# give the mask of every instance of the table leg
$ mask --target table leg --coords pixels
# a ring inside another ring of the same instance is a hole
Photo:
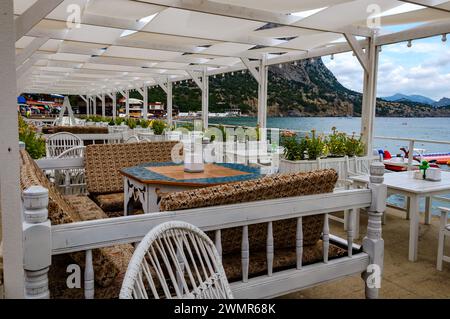
[[[406,196],[406,219],[409,220],[410,218],[410,210],[411,200],[409,196]]]
[[[420,216],[419,209],[419,197],[416,195],[412,195],[410,198],[410,208],[409,212],[410,220],[410,224],[409,247],[409,261],[417,261],[418,248],[419,226],[419,220]]]
[[[425,198],[425,223],[426,225],[430,225],[431,223],[431,215],[432,217],[431,210],[432,207],[431,202],[431,197],[429,196]]]
[[[154,186],[150,185],[146,185],[145,197],[143,201],[143,205],[144,212],[145,214],[150,213],[159,212],[159,206],[157,202],[157,198],[156,189]]]
[[[127,183],[128,179],[127,177],[124,177],[124,216],[127,216],[128,212],[128,207],[129,201],[130,195],[129,197],[128,181]]]

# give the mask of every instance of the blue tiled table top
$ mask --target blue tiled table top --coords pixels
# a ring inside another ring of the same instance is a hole
[[[233,163],[214,163],[214,165],[220,166],[246,173],[247,174],[239,175],[218,177],[206,178],[192,178],[178,179],[169,177],[155,172],[148,169],[150,167],[173,166],[184,166],[184,163],[179,164],[171,162],[148,162],[150,163],[145,163],[135,166],[122,169],[121,173],[129,178],[134,179],[145,184],[165,184],[182,185],[184,184],[193,186],[194,185],[202,186],[203,185],[215,185],[236,182],[255,179],[262,177],[259,168],[251,167],[246,165]],[[184,174],[188,175],[191,173],[186,173]]]

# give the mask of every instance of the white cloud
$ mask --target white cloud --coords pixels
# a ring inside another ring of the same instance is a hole
[[[383,47],[379,62],[378,84],[377,91],[377,96],[389,96],[396,93],[411,94],[420,94],[437,100],[445,96],[450,97],[450,51],[448,46],[443,47],[440,41],[434,42],[418,43],[411,48],[404,47],[400,44],[387,47]],[[362,76],[363,72],[358,60],[349,53],[336,55],[334,61],[327,57],[323,59],[325,64],[345,87],[360,92],[362,91]]]

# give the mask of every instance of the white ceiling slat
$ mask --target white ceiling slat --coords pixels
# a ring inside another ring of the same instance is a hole
[[[28,31],[32,29],[38,22],[44,18],[53,10],[64,1],[62,0],[39,0],[34,3],[28,8],[18,17],[14,20],[15,28],[16,40],[19,40],[22,36],[26,35]]]
[[[268,22],[286,26],[291,25],[295,25],[295,22],[302,18],[291,15],[282,14],[270,11],[266,11],[255,8],[251,8],[251,9],[241,6],[226,4],[205,0],[201,1],[191,0],[139,0],[139,2],[146,2],[152,4],[164,6],[197,12],[212,14],[219,16],[230,17],[247,20],[258,21],[268,23]],[[315,25],[301,26],[303,28],[307,28],[327,32],[347,32],[355,35],[366,36],[370,35],[368,28],[355,28],[351,26],[341,29],[329,29],[322,26],[320,22]]]

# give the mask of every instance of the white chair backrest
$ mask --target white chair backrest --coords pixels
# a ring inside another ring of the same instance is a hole
[[[79,146],[83,146],[83,142],[80,138],[75,135],[71,133],[65,132],[61,132],[52,135],[47,138],[46,143],[46,154],[47,158],[51,158],[58,157],[62,153],[68,150]]]
[[[121,289],[119,299],[148,299],[152,297],[157,299],[161,298],[218,299],[228,299],[233,298],[230,287],[223,268],[220,257],[213,243],[206,234],[193,225],[183,222],[174,221],[161,224],[152,229],[143,239],[136,249],[130,261]]]
[[[129,137],[125,140],[124,144],[125,143],[135,143],[140,141],[141,140],[137,137],[139,136],[133,135]]]

